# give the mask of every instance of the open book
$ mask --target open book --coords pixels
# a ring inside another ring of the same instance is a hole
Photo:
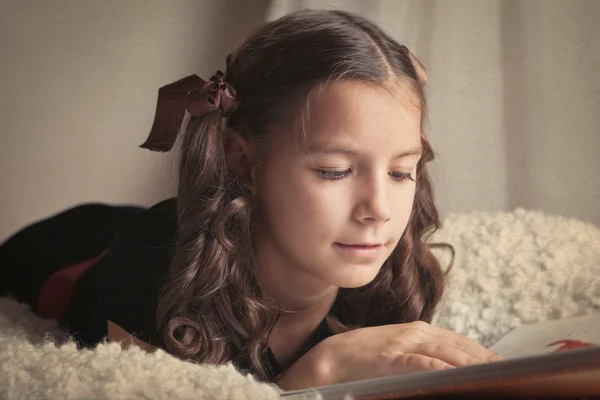
[[[365,400],[421,398],[523,398],[531,397],[542,398],[579,398],[585,396],[600,396],[600,313],[580,317],[522,325],[516,328],[492,346],[491,350],[505,357],[504,361],[440,371],[408,374],[347,383],[311,389],[287,392],[282,395],[286,400]]]

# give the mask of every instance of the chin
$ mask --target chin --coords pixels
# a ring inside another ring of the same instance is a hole
[[[365,286],[372,282],[378,274],[380,268],[366,269],[359,272],[355,271],[351,274],[341,274],[334,277],[330,283],[340,288],[344,288],[349,289],[357,288]]]

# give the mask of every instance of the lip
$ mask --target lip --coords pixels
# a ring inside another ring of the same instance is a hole
[[[365,258],[374,258],[378,257],[385,248],[385,245],[380,243],[349,244],[337,243],[337,242],[333,245],[338,249],[344,254],[352,257]]]
[[[379,243],[370,242],[368,243],[355,243],[351,244],[339,243],[336,242],[335,244],[338,244],[344,246],[373,246],[371,247],[377,246],[381,246],[385,244]]]

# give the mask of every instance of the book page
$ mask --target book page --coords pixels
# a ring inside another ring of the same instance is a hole
[[[578,317],[521,325],[516,328],[490,347],[490,350],[506,358],[524,357],[534,355],[587,347],[600,346],[600,314],[593,314]]]

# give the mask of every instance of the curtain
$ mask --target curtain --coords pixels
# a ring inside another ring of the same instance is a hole
[[[437,156],[431,167],[438,206],[442,214],[450,212],[509,210],[521,207],[585,220],[600,225],[600,48],[600,0],[527,0],[388,0],[370,1],[272,0],[268,12],[268,20],[301,8],[334,8],[348,10],[370,18],[411,49],[427,68],[429,76],[427,92],[429,104],[427,132]]]

